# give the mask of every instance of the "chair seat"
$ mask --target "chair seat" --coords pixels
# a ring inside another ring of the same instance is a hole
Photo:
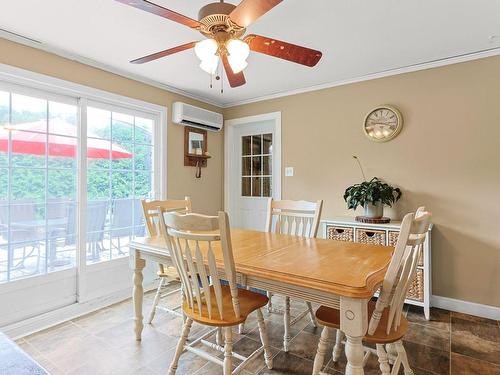
[[[375,332],[373,335],[365,335],[363,341],[370,343],[377,343],[382,344],[395,342],[401,339],[405,334],[408,328],[408,323],[405,315],[401,316],[401,322],[397,330],[391,330],[389,334],[386,334],[386,330],[388,322],[389,308],[385,308],[383,312],[381,319]],[[322,306],[316,312],[317,321],[322,325],[333,328],[340,329],[340,310]],[[375,301],[370,301],[368,304],[368,316],[372,316],[372,314],[375,309]]]
[[[203,302],[201,315],[199,313],[197,304],[194,300],[194,307],[192,310],[185,300],[183,304],[183,310],[186,316],[201,324],[220,327],[239,325],[245,321],[250,313],[264,306],[268,303],[268,297],[261,294],[244,289],[238,289],[238,295],[240,306],[240,318],[235,317],[232,303],[232,299],[229,286],[222,285],[223,309],[223,319],[220,318],[213,287],[210,288],[212,305],[211,308],[211,318],[209,317],[208,308],[204,300]]]
[[[173,279],[180,280],[179,276],[176,269],[172,267],[163,266],[163,271],[161,270],[157,271],[157,275],[160,277],[171,278]]]

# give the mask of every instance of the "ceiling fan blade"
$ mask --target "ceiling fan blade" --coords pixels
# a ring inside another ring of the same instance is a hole
[[[137,64],[141,64],[155,60],[160,58],[180,52],[194,47],[196,44],[196,42],[192,42],[181,45],[165,50],[158,52],[130,61],[130,63]]]
[[[198,21],[171,10],[158,5],[146,0],[114,0],[116,1],[150,13],[155,14],[175,22],[182,24],[191,28],[198,28],[202,25]]]
[[[318,63],[322,56],[322,52],[293,44],[262,36],[252,34],[247,36],[244,40],[249,46],[251,50],[257,52],[293,62],[311,67],[315,66]]]
[[[257,19],[282,2],[284,0],[242,0],[239,4],[230,14],[230,19],[238,25],[242,27],[247,27]]]
[[[226,54],[223,54],[221,58],[222,58],[223,65],[226,72],[226,75],[228,79],[229,83],[232,88],[241,86],[245,84],[246,82],[243,72],[235,73],[233,71],[230,65]]]

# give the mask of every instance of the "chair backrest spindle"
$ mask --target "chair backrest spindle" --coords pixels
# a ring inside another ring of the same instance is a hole
[[[183,286],[183,296],[190,309],[197,310],[201,317],[205,304],[208,315],[212,319],[213,306],[217,306],[218,316],[222,320],[229,311],[224,311],[221,279],[217,265],[213,244],[220,241],[225,275],[223,279],[228,281],[232,299],[232,309],[235,316],[240,318],[240,310],[236,280],[236,274],[232,249],[228,217],[225,212],[219,212],[219,217],[194,214],[180,214],[176,212],[168,212],[159,216],[161,234],[165,239]]]
[[[268,201],[266,226],[265,228],[267,232],[271,232],[313,238],[317,236],[323,201],[319,200],[315,202],[301,201],[283,200],[277,201],[272,198]]]
[[[143,209],[144,217],[146,224],[148,234],[150,237],[154,237],[160,234],[158,229],[159,223],[159,212],[168,212],[191,213],[192,209],[190,197],[185,197],[185,200],[158,200],[148,201],[144,200],[141,202]]]

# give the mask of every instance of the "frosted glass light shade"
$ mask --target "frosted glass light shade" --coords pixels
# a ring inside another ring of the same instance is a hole
[[[245,69],[247,67],[248,63],[244,60],[239,60],[232,57],[234,56],[231,55],[229,56],[228,57],[228,61],[234,73],[238,73]]]
[[[235,62],[236,61],[241,61],[239,62],[246,60],[249,55],[250,50],[248,44],[238,39],[232,39],[227,43],[226,47],[229,54]]]
[[[217,43],[215,40],[211,39],[206,39],[197,43],[196,44],[194,49],[195,53],[200,60],[204,61],[209,59],[215,57],[218,47]]]
[[[211,57],[201,61],[200,66],[201,69],[210,74],[215,74],[217,70],[219,59],[219,58],[215,55]]]

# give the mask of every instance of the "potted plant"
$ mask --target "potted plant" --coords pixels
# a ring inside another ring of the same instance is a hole
[[[354,210],[359,206],[364,208],[364,217],[376,219],[383,217],[383,213],[384,205],[391,207],[394,203],[400,199],[402,194],[400,189],[389,185],[377,177],[373,177],[371,180],[367,181],[362,168],[361,164],[356,156],[353,156],[357,161],[363,175],[364,181],[361,183],[353,185],[347,188],[344,194],[344,200],[346,201],[348,209],[352,209]]]

